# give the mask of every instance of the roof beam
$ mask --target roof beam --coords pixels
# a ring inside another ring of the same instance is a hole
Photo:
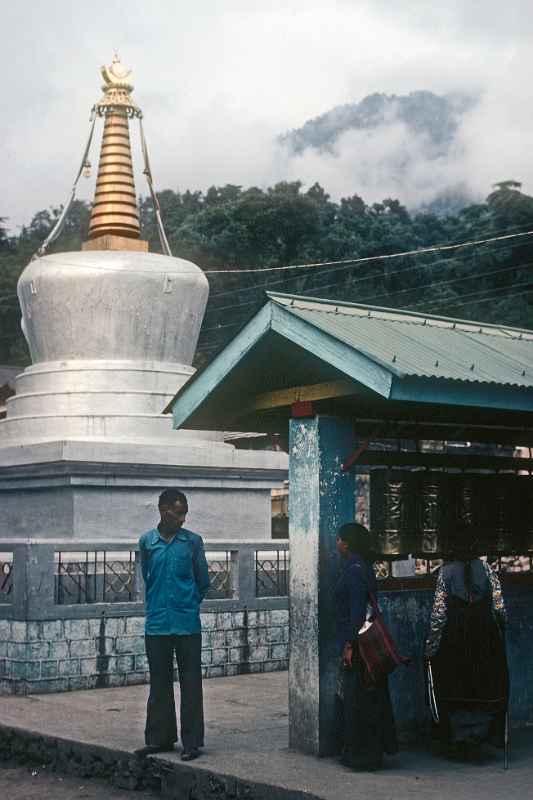
[[[354,382],[345,380],[333,381],[292,387],[259,394],[255,396],[254,400],[243,409],[242,414],[245,415],[250,412],[290,406],[295,402],[304,401],[315,401],[353,395],[358,393],[358,387]]]
[[[367,450],[361,453],[357,460],[352,462],[349,466],[377,466],[400,467],[404,466],[434,468],[452,468],[478,470],[484,470],[491,469],[496,470],[529,471],[533,470],[533,459],[503,456],[492,456],[488,454],[474,455],[447,453],[440,453]]]

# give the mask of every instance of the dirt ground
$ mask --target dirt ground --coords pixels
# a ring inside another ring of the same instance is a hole
[[[64,776],[48,771],[46,767],[11,766],[0,763],[0,799],[5,800],[57,800],[155,800],[156,795],[142,791],[130,791],[114,788],[108,783],[94,779],[87,780]]]

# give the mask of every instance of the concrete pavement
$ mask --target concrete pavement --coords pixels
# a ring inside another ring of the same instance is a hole
[[[513,732],[512,768],[504,773],[501,753],[495,750],[483,763],[475,765],[452,763],[433,756],[426,750],[407,750],[387,760],[385,770],[376,774],[353,773],[332,759],[321,759],[290,752],[288,744],[287,673],[271,673],[208,680],[204,683],[206,716],[206,749],[203,757],[189,764],[180,762],[178,752],[149,758],[162,778],[163,796],[170,798],[242,796],[262,798],[307,796],[332,800],[373,796],[373,800],[407,800],[416,797],[432,800],[447,798],[471,800],[505,800],[513,793],[529,796],[533,782],[533,730]],[[133,764],[132,751],[142,744],[147,686],[127,687],[35,696],[0,696],[0,730],[48,742],[57,739],[76,747],[71,752],[98,752]]]

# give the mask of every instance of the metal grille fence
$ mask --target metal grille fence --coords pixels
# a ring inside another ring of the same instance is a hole
[[[13,591],[13,553],[0,553],[0,603],[9,603],[11,600],[11,595]]]
[[[521,556],[510,556],[488,557],[487,561],[494,570],[498,572],[509,573],[522,573],[533,572],[533,555],[527,555]]]
[[[485,557],[490,565],[496,572],[503,573],[533,573],[533,555],[527,555],[521,556],[511,556]],[[415,558],[415,574],[411,577],[425,577],[434,575],[444,563],[444,559],[431,559]],[[378,580],[389,579],[395,580],[391,566],[393,562],[390,560],[382,560],[374,563],[374,569]],[[404,579],[405,575],[400,578]]]
[[[210,583],[210,587],[206,599],[212,600],[221,599],[229,599],[234,596],[231,551],[220,551],[216,552],[206,552],[206,558],[208,565]]]
[[[256,597],[283,597],[288,595],[289,577],[289,567],[290,559],[288,550],[277,550],[273,551],[256,551],[255,560]]]
[[[131,602],[136,600],[134,587],[135,579],[135,550],[115,552],[95,550],[71,553],[59,552],[55,553],[55,587],[56,603],[60,605],[74,604]]]
[[[417,558],[415,562],[415,572],[416,576],[424,576],[431,575],[437,571],[442,565],[444,563],[442,559],[421,559]]]
[[[390,561],[378,561],[373,564],[377,580],[389,578],[392,574]]]

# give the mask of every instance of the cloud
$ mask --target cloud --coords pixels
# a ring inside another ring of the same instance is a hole
[[[0,169],[4,180],[0,216],[9,216],[14,227],[28,221],[36,210],[65,201],[78,165],[86,135],[90,107],[100,94],[98,66],[111,58],[115,47],[134,70],[137,101],[141,104],[158,188],[205,188],[214,183],[266,184],[285,178],[299,178],[309,183],[319,180],[334,194],[398,195],[402,201],[424,197],[431,187],[464,177],[473,191],[485,195],[493,181],[509,176],[524,180],[525,190],[533,190],[529,151],[533,112],[527,79],[531,71],[530,45],[533,22],[528,1],[507,0],[504,14],[500,2],[485,0],[483,4],[444,0],[436,6],[417,0],[272,0],[267,4],[258,0],[153,0],[93,0],[90,9],[69,0],[50,0],[45,4],[6,4],[2,11],[4,34],[0,60],[4,106],[0,144]],[[440,94],[457,90],[482,92],[482,104],[461,128],[456,150],[443,162],[427,164],[423,141],[411,140],[400,126],[379,133],[373,141],[348,133],[343,139],[337,160],[309,153],[299,160],[287,160],[276,147],[275,136],[339,104],[357,101],[373,91],[402,94],[423,88]],[[406,146],[411,168],[400,186],[387,171],[389,146],[393,154]],[[80,197],[91,198],[93,182],[83,184]]]

